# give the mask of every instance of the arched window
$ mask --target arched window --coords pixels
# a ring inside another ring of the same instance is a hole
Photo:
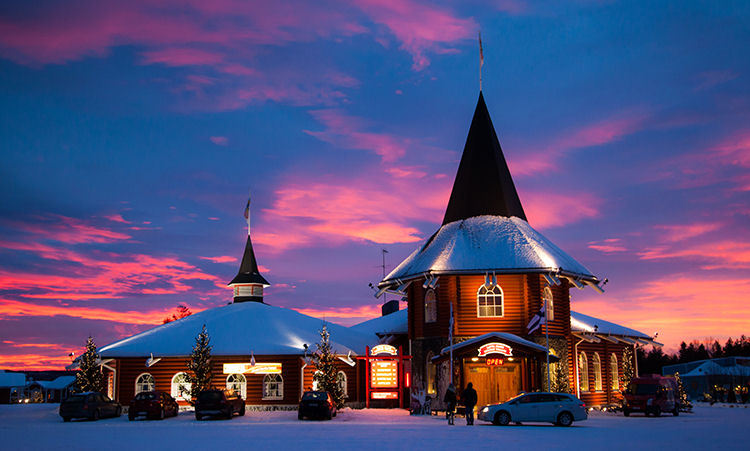
[[[230,374],[226,380],[226,389],[232,390],[236,393],[241,395],[243,399],[247,399],[247,382],[246,377],[242,374]]]
[[[177,400],[182,400],[186,401],[190,400],[190,396],[191,384],[189,381],[187,374],[183,372],[179,372],[174,375],[171,381],[171,386],[170,393],[173,398]]]
[[[603,389],[602,380],[601,361],[598,353],[594,353],[593,358],[593,368],[595,379],[595,385],[594,389],[597,391],[601,391]]]
[[[619,390],[619,379],[618,362],[615,353],[612,353],[610,359],[611,384],[612,390]]]
[[[427,354],[426,363],[426,384],[427,394],[432,395],[437,395],[437,382],[436,378],[437,374],[437,369],[436,365],[432,362],[434,355],[431,351]]]
[[[504,315],[503,294],[502,290],[499,285],[491,285],[489,286],[483,285],[478,289],[477,296],[477,317],[501,317]]]
[[[546,306],[546,319],[549,321],[554,321],[554,300],[552,290],[548,286],[543,289],[543,300]]]
[[[148,373],[141,373],[137,378],[135,384],[135,394],[142,393],[140,392],[155,391],[155,381],[152,375]]]
[[[313,375],[312,389],[313,391],[317,391],[321,390],[320,385],[319,378],[322,378],[323,374],[320,370],[317,370]]]
[[[342,371],[337,372],[336,380],[337,384],[344,396],[344,397],[348,397],[347,378],[346,374]]]
[[[263,381],[263,400],[279,400],[283,399],[283,377],[279,374],[265,374]]]
[[[429,289],[426,293],[424,298],[425,316],[425,323],[432,323],[437,321],[437,303],[435,291],[433,289]]]
[[[578,359],[579,383],[580,391],[589,391],[589,382],[588,365],[587,358],[585,352],[580,352]]]

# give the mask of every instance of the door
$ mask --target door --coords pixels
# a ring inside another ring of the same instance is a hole
[[[494,383],[495,391],[493,403],[502,403],[515,396],[520,392],[521,377],[520,376],[520,364],[514,363],[507,363],[501,366],[494,367]]]
[[[483,364],[467,364],[465,369],[469,370],[465,372],[467,386],[470,381],[477,393],[477,406],[481,407],[492,402],[492,374],[489,370],[491,369]]]

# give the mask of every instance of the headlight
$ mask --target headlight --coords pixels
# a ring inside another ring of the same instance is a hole
[[[489,410],[489,406],[485,406],[481,411],[483,413],[487,413]]]

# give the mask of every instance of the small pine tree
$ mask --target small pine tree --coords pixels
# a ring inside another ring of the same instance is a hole
[[[680,376],[678,371],[674,376],[676,380],[678,387],[678,396],[680,406],[680,410],[685,411],[692,411],[692,405],[687,394]]]
[[[92,337],[90,335],[87,340],[85,352],[80,357],[79,370],[76,374],[76,387],[80,392],[97,391],[101,390],[103,383],[103,378],[99,363],[99,357],[97,352],[97,348]]]
[[[560,393],[570,393],[570,387],[568,375],[566,369],[566,367],[561,360],[560,362],[556,363],[552,378],[553,378],[551,387],[553,392]]]
[[[627,388],[628,385],[635,375],[633,364],[633,353],[630,347],[626,347],[623,349],[622,364],[622,373],[620,386],[620,390],[623,391]]]
[[[179,388],[191,397],[189,401],[193,405],[198,394],[202,391],[210,388],[212,379],[211,362],[211,351],[210,338],[204,323],[201,332],[195,337],[195,343],[188,366],[187,379],[190,384],[190,388],[184,387]]]
[[[316,346],[316,350],[312,355],[313,363],[317,370],[314,376],[315,381],[321,390],[329,392],[335,403],[336,403],[337,409],[343,407],[345,399],[344,391],[339,385],[337,379],[338,371],[335,364],[336,357],[330,343],[330,335],[325,324],[323,327],[320,331],[321,340]]]

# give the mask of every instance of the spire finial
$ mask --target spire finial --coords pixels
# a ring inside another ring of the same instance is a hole
[[[248,198],[244,212],[244,216],[246,220],[248,229],[248,235],[250,235],[250,207],[251,197],[249,193]]]
[[[482,90],[482,68],[484,60],[483,57],[483,50],[482,46],[481,29],[478,33],[479,51],[480,58],[479,71],[479,85],[480,93]]]

